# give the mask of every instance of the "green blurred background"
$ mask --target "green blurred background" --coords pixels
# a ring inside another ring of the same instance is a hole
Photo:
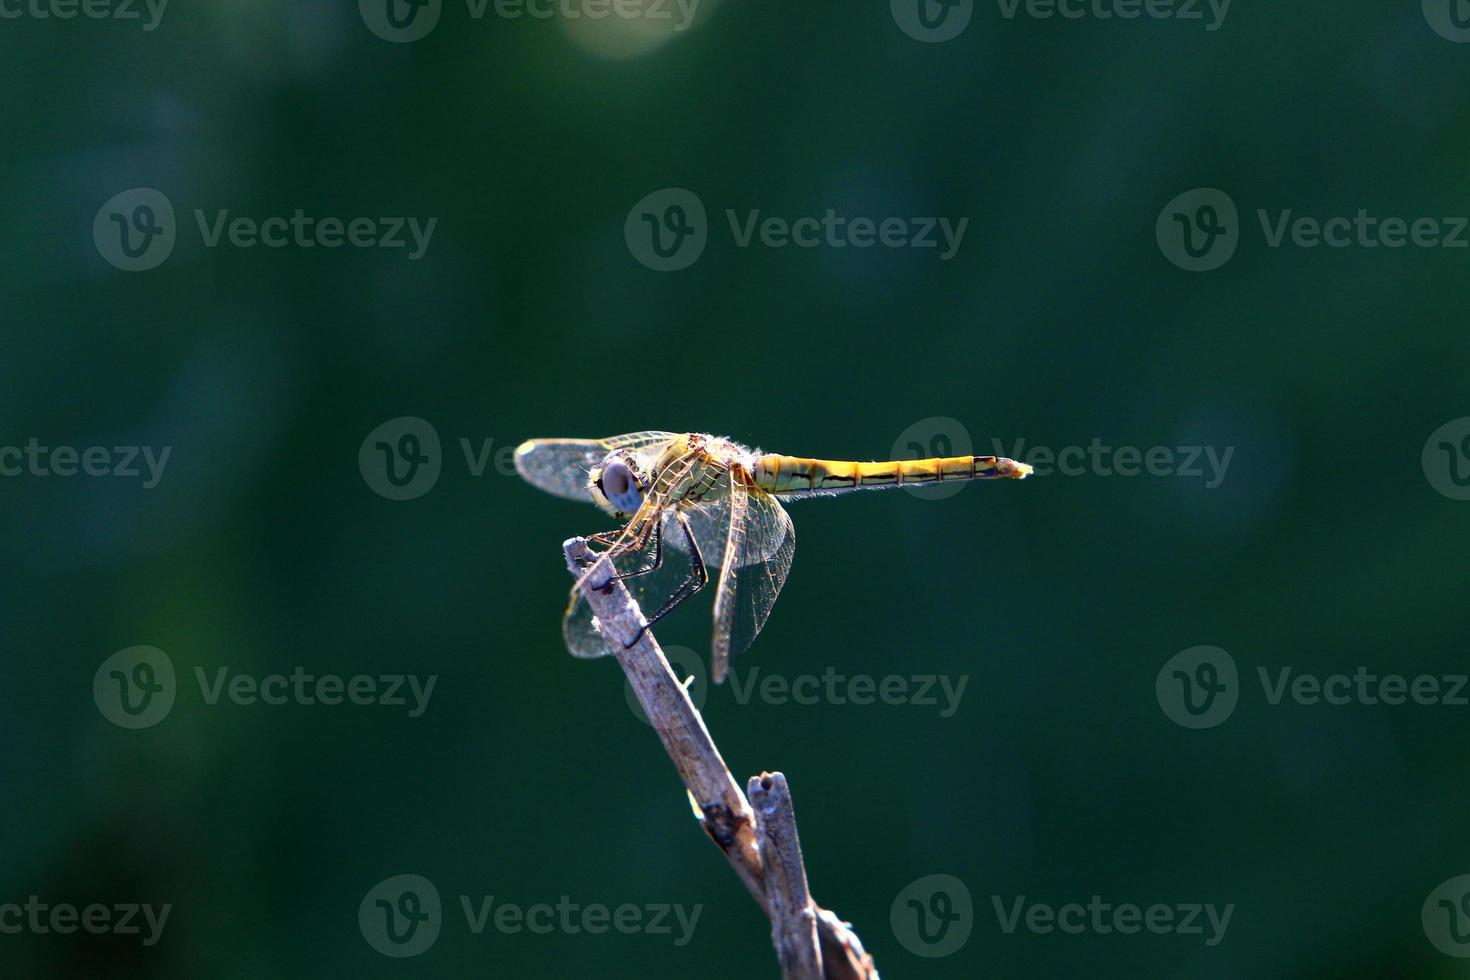
[[[1256,672],[1448,674],[1465,670],[1463,543],[1470,514],[1420,463],[1430,433],[1467,412],[1465,250],[1269,246],[1255,214],[1445,216],[1470,214],[1466,169],[1470,49],[1435,32],[1435,1],[1280,5],[1237,0],[1224,20],[1043,18],[988,2],[947,11],[964,30],[941,44],[910,35],[900,3],[700,2],[693,21],[508,17],[445,0],[432,31],[406,44],[383,39],[351,0],[174,0],[158,20],[0,18],[3,354],[0,358],[0,445],[172,447],[162,480],[22,474],[1,478],[9,702],[1,723],[0,902],[172,904],[157,944],[129,935],[0,934],[4,977],[774,977],[767,923],[696,825],[661,746],[629,709],[615,663],[573,661],[561,648],[562,538],[607,527],[599,513],[523,485],[498,456],[523,439],[661,428],[712,432],[787,453],[866,459],[953,439],[952,418],[975,445],[1235,447],[1226,478],[1052,474],[927,501],[901,491],[792,505],[800,541],[786,593],[739,672],[968,677],[957,712],[915,704],[739,703],[728,685],[708,692],[706,720],[737,778],[777,768],[791,779],[814,896],[854,924],[886,977],[1452,977],[1470,970],[1433,946],[1420,915],[1434,888],[1470,870],[1465,706],[1269,703]],[[969,218],[957,256],[912,248],[738,247],[724,214],[821,215]],[[437,218],[428,249],[205,247],[192,214],[291,215]],[[994,904],[1089,902],[1235,905],[1225,936],[1004,931]],[[437,675],[429,706],[207,703],[194,678],[232,674]],[[690,942],[668,935],[470,931],[459,898],[527,905],[703,905]],[[1171,656],[1204,643],[1226,649],[1240,670],[1239,706],[1223,724],[1193,731],[1169,720],[1154,685]],[[428,877],[444,902],[439,939],[414,959],[380,955],[359,926],[359,906],[378,883],[405,872]],[[1239,250],[1213,272],[1176,268],[1154,231],[1164,205],[1194,187],[1221,188],[1239,208]],[[107,262],[91,231],[106,201],[133,187],[157,188],[176,209],[176,247],[155,269],[128,273]],[[669,186],[690,189],[708,210],[708,247],[687,269],[658,273],[638,261],[623,228],[637,202]],[[162,649],[177,671],[176,704],[154,727],[114,725],[91,687],[105,659],[136,644]],[[438,482],[413,500],[388,500],[359,469],[359,449],[377,426],[409,415],[427,420],[441,441]],[[912,881],[937,873],[963,881],[974,909],[967,942],[941,958],[918,955],[892,910]],[[664,643],[708,650],[708,601],[701,597],[659,631]],[[460,441],[492,458],[476,477]]]

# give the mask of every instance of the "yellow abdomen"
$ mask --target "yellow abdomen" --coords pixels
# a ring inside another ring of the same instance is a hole
[[[975,479],[1024,478],[1032,472],[1029,465],[997,456],[968,456],[871,462],[837,461],[766,453],[757,459],[752,474],[758,486],[773,494],[792,495],[835,493],[853,490]]]

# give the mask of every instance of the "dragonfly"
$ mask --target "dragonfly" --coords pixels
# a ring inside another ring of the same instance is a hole
[[[627,647],[679,605],[714,582],[711,677],[721,684],[732,658],[749,647],[764,626],[787,577],[795,550],[795,530],[782,502],[863,490],[985,479],[1023,479],[1033,471],[1028,464],[997,456],[962,456],[868,462],[830,460],[763,452],[708,434],[646,431],[598,439],[534,439],[518,445],[513,458],[518,473],[533,486],[563,498],[592,503],[620,523],[615,529],[585,536],[593,552],[571,592],[563,619],[563,635],[570,654],[589,659],[615,652],[602,634],[582,592],[588,581],[600,589],[621,580],[645,614],[645,622]],[[679,552],[678,560],[669,560],[665,551]]]

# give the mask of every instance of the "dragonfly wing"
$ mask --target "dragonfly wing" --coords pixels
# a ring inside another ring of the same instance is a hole
[[[705,562],[713,578],[722,565],[729,537],[729,524],[734,501],[730,486],[730,479],[727,475],[720,478],[716,486],[721,495],[715,499],[701,502],[686,510],[685,514]],[[742,565],[766,562],[779,550],[781,542],[768,537],[761,542],[762,548],[741,549],[736,560]],[[675,532],[666,537],[666,543],[687,553],[687,543],[670,513],[665,518],[667,530]],[[741,503],[742,512],[748,514],[748,505]]]
[[[736,478],[728,498],[727,537],[717,582],[711,657],[713,678],[717,684],[723,681],[731,659],[749,647],[763,627],[787,577],[794,553],[795,539],[794,528],[788,514],[773,496]]]
[[[619,449],[635,451],[670,442],[678,437],[675,433],[647,431],[602,439],[534,439],[523,443],[515,450],[514,461],[517,472],[528,482],[542,490],[564,498],[588,502],[587,484],[589,471],[601,462],[609,453]]]
[[[671,540],[683,541],[683,533],[676,521],[667,518],[674,505],[665,497],[651,492],[617,538],[572,587],[563,619],[564,640],[571,655],[586,658],[603,656],[615,652],[610,641],[604,638],[582,590],[583,581],[601,582],[611,575],[627,576],[622,581],[646,618],[651,617],[690,575],[691,567],[686,543],[684,549],[670,547]],[[696,464],[696,457],[689,455],[670,463],[671,486]],[[657,539],[653,535],[656,526],[663,537]]]
[[[688,542],[674,512],[677,508],[685,518],[715,590],[712,675],[718,683],[725,677],[730,658],[745,650],[760,632],[785,581],[794,552],[794,527],[778,501],[734,472],[721,475],[716,496],[691,506],[652,492],[612,546],[584,574],[583,581],[598,581],[610,574],[618,574],[646,617],[652,617],[691,575],[692,565]],[[600,632],[579,584],[572,589],[563,625],[567,648],[576,657],[599,657],[615,652]],[[676,487],[700,461],[693,453],[671,464],[665,487]],[[654,569],[654,525],[660,529],[662,557]]]
[[[749,494],[740,480],[732,480],[728,498],[726,528],[727,537],[716,580],[717,586],[713,614],[713,628],[711,648],[712,675],[716,683],[721,683],[726,675],[730,658],[736,651],[730,650],[739,594],[739,561],[745,542],[749,509]]]

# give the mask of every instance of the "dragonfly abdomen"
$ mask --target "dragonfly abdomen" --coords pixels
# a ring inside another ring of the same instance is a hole
[[[1005,458],[992,456],[964,456],[910,460],[867,462],[826,460],[766,453],[756,460],[753,475],[758,485],[770,493],[792,495],[827,493],[973,479],[1023,478],[1030,473],[1031,467]]]

